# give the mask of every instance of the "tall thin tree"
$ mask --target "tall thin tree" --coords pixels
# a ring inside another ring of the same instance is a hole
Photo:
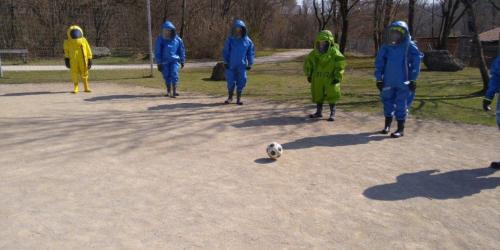
[[[472,33],[474,43],[477,47],[478,52],[479,56],[479,68],[480,72],[483,82],[483,87],[482,92],[486,91],[488,87],[489,77],[488,71],[484,55],[483,47],[481,41],[479,37],[479,32],[477,26],[477,19],[474,7],[474,4],[478,1],[474,0],[461,0],[466,10],[467,14],[467,22],[469,31]]]

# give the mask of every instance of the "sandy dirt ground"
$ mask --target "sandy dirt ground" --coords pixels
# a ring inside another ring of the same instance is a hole
[[[382,117],[339,111],[337,122],[313,121],[304,118],[311,107],[250,100],[243,106],[221,104],[223,98],[184,94],[176,100],[161,96],[162,90],[128,85],[108,84],[93,84],[94,93],[70,95],[71,86],[62,84],[25,84],[21,85],[0,85],[0,249],[294,249],[498,249],[500,245],[500,174],[487,167],[491,160],[500,160],[500,133],[497,128],[410,119],[406,137],[397,140],[374,134],[381,127]],[[272,141],[283,143],[285,154],[276,163],[266,159],[265,146]]]
[[[257,57],[254,61],[255,64],[261,64],[281,62],[285,62],[303,56],[307,54],[312,50],[308,49],[298,49],[289,51],[279,52],[269,56]],[[28,71],[65,71],[69,70],[64,66],[64,62],[62,59],[60,65],[8,65],[2,66],[2,69],[7,72],[8,71],[16,72],[17,71],[23,72]],[[132,64],[110,65],[102,65],[96,64],[92,66],[92,70],[126,70],[143,69],[145,70],[150,68],[150,64]],[[212,67],[216,65],[217,61],[187,61],[185,68],[188,69],[192,69]],[[156,68],[156,64],[154,67]]]

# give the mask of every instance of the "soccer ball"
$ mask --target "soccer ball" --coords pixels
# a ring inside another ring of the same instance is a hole
[[[281,145],[275,142],[274,142],[269,145],[268,145],[266,150],[268,155],[271,159],[276,159],[280,157],[283,153],[283,149]]]

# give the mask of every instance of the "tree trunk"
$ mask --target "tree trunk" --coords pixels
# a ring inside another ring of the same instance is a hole
[[[487,67],[486,62],[484,57],[484,53],[481,41],[480,40],[476,22],[476,14],[473,5],[473,1],[469,0],[461,0],[465,6],[468,18],[468,27],[473,36],[473,40],[477,47],[479,54],[479,68],[483,82],[483,87],[482,91],[484,92],[488,89],[489,76]]]
[[[392,19],[392,15],[393,7],[394,0],[385,0],[385,1],[384,20],[383,25],[384,28],[388,26],[390,23]]]
[[[10,5],[11,26],[10,29],[11,27],[10,33],[11,31],[10,37],[11,35],[10,43],[10,47],[13,48],[15,46],[16,42],[16,28],[15,30],[16,22],[15,9],[14,2],[15,1],[11,0]]]
[[[182,38],[184,37],[184,33],[186,24],[186,0],[182,0],[182,10],[181,23],[181,27],[179,36]]]
[[[343,54],[345,52],[346,44],[347,44],[348,30],[349,22],[347,18],[343,18],[342,23],[342,33],[340,39],[340,50]]]
[[[169,0],[165,0],[163,8],[163,23],[167,21],[169,12],[168,9],[169,11]]]
[[[415,4],[416,0],[409,0],[408,18],[409,26],[409,31],[411,35],[414,35],[414,20],[415,8]]]
[[[375,0],[374,4],[373,23],[373,35],[374,47],[374,51],[375,55],[377,54],[379,49],[381,45],[380,30],[380,20],[381,8],[382,0]]]

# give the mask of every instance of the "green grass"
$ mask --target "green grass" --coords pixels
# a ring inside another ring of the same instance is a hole
[[[428,119],[434,119],[473,124],[496,126],[494,112],[487,113],[483,112],[481,107],[482,97],[476,93],[482,88],[479,72],[476,68],[468,68],[457,73],[423,71],[418,82],[417,97],[413,105],[411,113],[413,117]],[[308,104],[310,95],[309,86],[302,73],[302,61],[297,61],[262,65],[256,65],[249,74],[249,81],[244,95],[266,100],[290,102]],[[357,111],[380,114],[382,109],[373,78],[373,58],[347,58],[348,65],[342,85],[343,96],[339,104],[344,111]],[[135,84],[157,88],[164,88],[163,81],[160,75],[156,70],[153,78],[147,78],[148,70],[113,70],[109,71],[91,71],[91,82],[109,82],[129,84]],[[221,96],[226,96],[225,82],[217,82],[206,80],[210,75],[211,69],[198,69],[194,70],[182,70],[180,90],[190,92]],[[0,79],[0,83],[20,84],[27,83],[67,82],[69,78],[69,72],[6,72],[5,78]]]

